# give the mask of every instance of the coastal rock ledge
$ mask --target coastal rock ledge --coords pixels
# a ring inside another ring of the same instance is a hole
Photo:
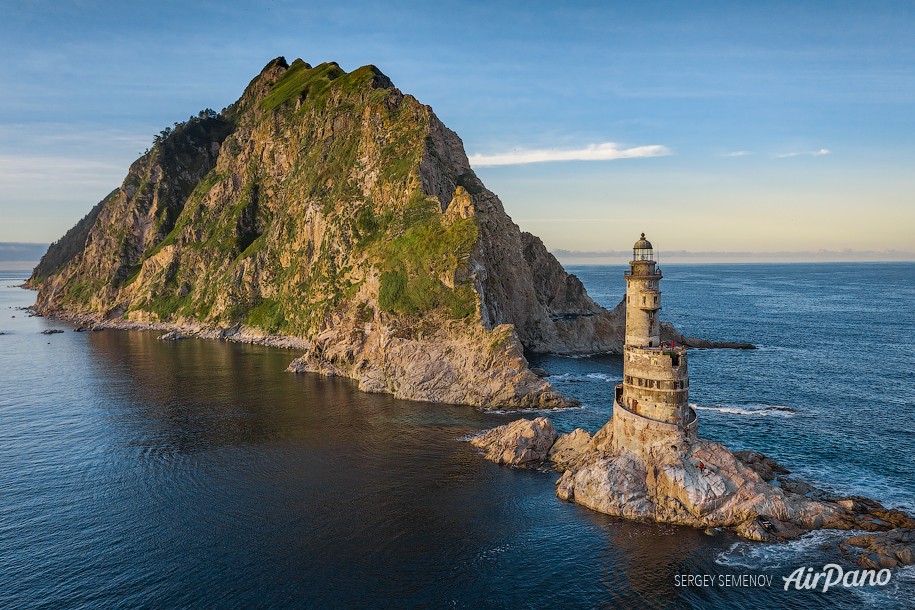
[[[859,496],[839,497],[789,476],[789,471],[757,451],[732,452],[724,445],[703,439],[685,440],[680,445],[648,444],[636,452],[614,449],[612,420],[592,436],[582,428],[559,436],[548,419],[541,417],[534,420],[523,419],[489,430],[470,441],[484,452],[485,459],[517,467],[550,467],[563,473],[556,484],[558,497],[605,514],[641,521],[653,521],[704,528],[728,528],[741,537],[756,541],[784,541],[818,529],[854,530],[874,533],[854,536],[841,543],[840,550],[863,567],[895,567],[915,563],[915,519],[900,510],[888,509],[875,501]]]

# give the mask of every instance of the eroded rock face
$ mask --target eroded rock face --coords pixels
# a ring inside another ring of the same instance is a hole
[[[186,337],[176,331],[171,331],[157,337],[158,340],[165,341],[177,341],[185,339]]]
[[[539,467],[547,461],[549,452],[557,437],[557,432],[551,422],[546,417],[539,417],[533,420],[521,419],[488,431],[470,440],[471,444],[483,450],[485,458],[500,464],[523,467]]]
[[[889,531],[875,534],[866,534],[851,537],[840,544],[840,548],[845,552],[857,556],[856,562],[864,568],[873,569],[892,568],[915,564],[915,531],[908,529],[894,529]]]
[[[735,457],[751,468],[761,477],[766,481],[771,481],[778,475],[789,474],[789,471],[771,459],[759,452],[753,451],[742,451],[733,453]]]
[[[510,326],[504,325],[488,333],[483,329],[475,329],[478,337],[467,341],[468,332],[450,333],[447,328],[439,329],[420,339],[405,339],[392,334],[384,326],[373,326],[360,333],[354,333],[342,339],[330,333],[319,338],[303,356],[293,361],[288,370],[295,372],[311,372],[356,378],[362,391],[390,393],[399,398],[473,405],[484,408],[559,408],[573,406],[579,402],[561,395],[528,368],[520,342]],[[494,336],[503,338],[498,344],[493,341]]]
[[[665,342],[671,342],[693,348],[702,349],[756,349],[755,345],[748,343],[728,341],[715,341],[694,337],[686,337],[679,332],[668,322],[661,322],[660,326],[661,334],[661,340]]]
[[[592,439],[591,434],[581,428],[577,428],[570,433],[559,435],[549,452],[548,456],[550,461],[556,469],[563,470],[576,467],[585,454]]]
[[[862,530],[882,533],[849,538],[842,549],[862,548],[857,560],[864,567],[890,567],[912,563],[915,519],[901,511],[886,508],[872,500],[860,497],[837,497],[790,476],[787,469],[758,452],[732,452],[721,444],[699,438],[680,446],[663,444],[645,446],[636,451],[614,449],[612,420],[592,436],[580,429],[559,437],[545,455],[553,467],[563,473],[556,484],[557,497],[603,513],[636,520],[665,522],[702,528],[728,528],[744,538],[759,541],[787,540],[816,529]],[[502,463],[511,463],[510,459],[530,446],[532,422],[522,420],[493,429],[479,437],[487,449],[485,458]],[[538,418],[537,429],[547,429],[548,420]],[[538,456],[544,452],[542,443],[538,445]]]

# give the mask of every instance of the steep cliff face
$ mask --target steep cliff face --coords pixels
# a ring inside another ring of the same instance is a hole
[[[389,392],[406,398],[455,402],[491,407],[561,406],[569,403],[528,370],[522,349],[577,354],[621,349],[622,310],[605,311],[589,297],[578,279],[566,273],[537,237],[521,232],[473,172],[458,136],[439,121],[429,107],[402,93],[373,65],[347,73],[331,62],[314,67],[277,58],[250,83],[240,99],[218,116],[209,116],[180,125],[131,166],[125,182],[72,231],[67,247],[51,252],[33,276],[39,311],[113,325],[133,324],[220,329],[223,335],[256,333],[302,338],[310,348],[290,369],[353,377],[365,390]]]

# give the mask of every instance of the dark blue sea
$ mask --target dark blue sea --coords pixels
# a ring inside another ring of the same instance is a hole
[[[786,544],[759,544],[681,527],[626,522],[561,502],[553,496],[556,474],[503,468],[484,461],[464,439],[476,431],[518,418],[518,414],[484,414],[468,407],[410,402],[360,393],[351,381],[285,373],[292,351],[200,340],[158,342],[155,333],[116,331],[76,333],[66,324],[26,315],[35,294],[15,287],[28,274],[4,272],[0,274],[0,487],[0,608],[234,607],[681,608],[911,608],[915,594],[914,568],[896,570],[888,586],[811,592],[782,590],[783,578],[799,567],[835,562],[855,570],[835,549],[845,533],[817,532]],[[868,495],[890,506],[915,511],[915,264],[663,265],[663,315],[687,335],[755,343],[758,351],[695,350],[690,353],[691,400],[700,416],[700,434],[738,449],[760,450],[811,482],[840,493]],[[563,392],[581,400],[584,407],[550,415],[559,429],[597,429],[610,417],[612,389],[622,374],[619,356],[584,358],[532,357]],[[624,292],[623,266],[571,267],[601,304],[614,307]],[[772,576],[771,587],[722,586],[720,575]],[[713,586],[677,586],[683,575],[713,575]],[[41,335],[45,328],[64,328],[63,334]]]

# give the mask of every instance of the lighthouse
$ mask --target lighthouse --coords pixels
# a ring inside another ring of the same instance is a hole
[[[641,454],[650,446],[659,443],[680,447],[697,437],[697,417],[688,404],[688,356],[685,347],[662,343],[660,332],[659,313],[662,307],[660,285],[663,276],[655,258],[652,245],[642,232],[640,239],[633,246],[633,256],[625,278],[627,284],[626,299],[625,340],[623,351],[623,382],[616,387],[613,420],[613,444],[619,449],[626,449]]]

